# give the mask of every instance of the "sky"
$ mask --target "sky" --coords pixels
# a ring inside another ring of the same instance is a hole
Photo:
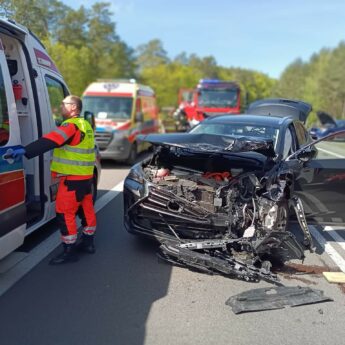
[[[278,78],[285,68],[297,58],[308,61],[313,54],[318,52],[323,48],[335,48],[341,41],[345,40],[345,0],[205,0],[102,0],[110,3],[117,33],[130,47],[135,48],[139,45],[147,43],[153,39],[160,39],[170,59],[183,52],[190,54],[194,53],[201,57],[213,55],[219,65],[226,67],[238,67],[260,71],[274,78]],[[82,5],[89,8],[97,1],[89,0],[61,0],[67,5],[75,9]]]

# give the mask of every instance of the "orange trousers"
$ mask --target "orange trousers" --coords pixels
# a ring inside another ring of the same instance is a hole
[[[61,177],[56,198],[56,213],[59,224],[60,225],[62,242],[69,244],[75,243],[77,239],[77,227],[76,218],[77,214],[81,218],[83,229],[83,233],[87,235],[94,235],[96,228],[96,218],[91,191],[91,186],[92,180],[69,181],[66,177]]]

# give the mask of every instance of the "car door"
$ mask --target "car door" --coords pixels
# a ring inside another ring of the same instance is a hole
[[[317,156],[303,163],[300,173],[295,182],[295,192],[302,200],[307,220],[309,223],[330,224],[336,224],[341,225],[345,224],[345,214],[344,210],[345,200],[345,130],[340,134],[331,138],[325,138],[321,140],[315,145],[318,151]]]
[[[41,73],[42,80],[44,84],[44,90],[45,96],[42,100],[41,106],[44,110],[47,115],[45,121],[47,121],[47,127],[48,131],[53,130],[63,122],[63,119],[61,113],[61,103],[65,97],[69,95],[69,91],[64,83],[58,76],[54,75],[48,71],[43,70],[42,68]],[[52,152],[50,152],[45,154],[45,162],[46,160],[45,169],[46,177],[49,182],[50,179],[49,188],[50,200],[56,200],[57,189],[59,181],[56,179],[51,179],[50,167],[50,163],[52,158]]]
[[[23,163],[22,159],[18,160],[6,159],[6,154],[10,153],[13,149],[20,147],[21,141],[15,101],[12,88],[12,84],[2,43],[0,38],[0,258],[8,254],[9,251],[14,250],[9,248],[15,241],[19,246],[23,239],[23,229],[26,225],[25,187],[25,183]],[[18,232],[14,239],[8,240],[12,231]]]

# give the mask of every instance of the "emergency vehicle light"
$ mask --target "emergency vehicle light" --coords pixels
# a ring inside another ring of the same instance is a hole
[[[218,83],[221,81],[217,79],[200,79],[199,82],[200,84],[205,83]]]

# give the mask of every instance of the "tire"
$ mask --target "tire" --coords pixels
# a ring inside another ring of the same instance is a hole
[[[131,146],[131,147],[130,151],[129,156],[126,162],[127,163],[130,165],[133,165],[135,162],[137,158],[138,153],[137,150],[137,144],[134,142]]]

